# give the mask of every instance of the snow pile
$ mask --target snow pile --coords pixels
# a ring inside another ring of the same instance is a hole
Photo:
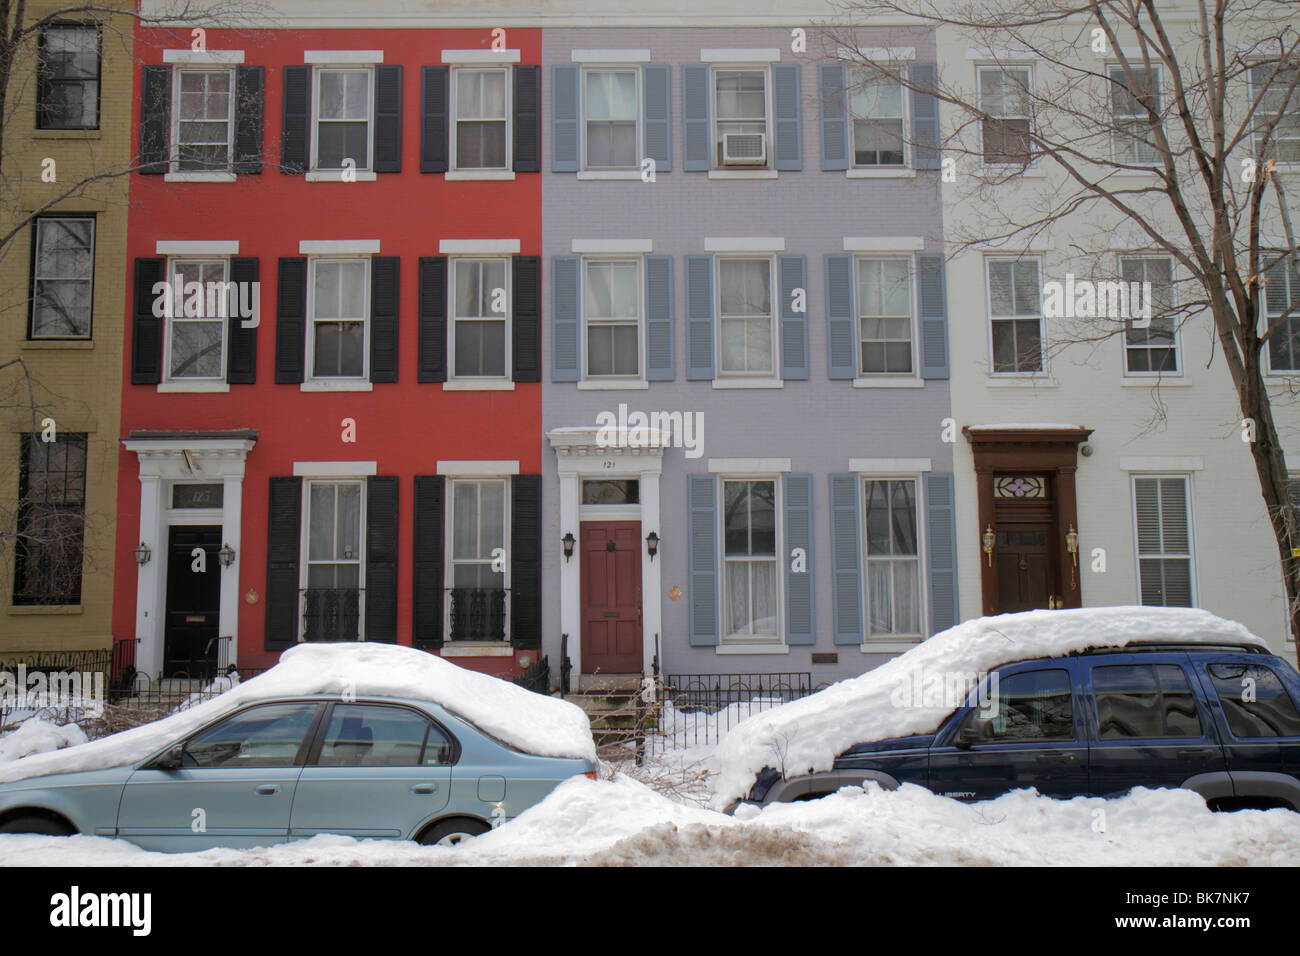
[[[573,703],[531,692],[510,682],[465,669],[424,651],[393,645],[373,643],[334,643],[330,644],[300,644],[284,652],[276,666],[217,697],[155,722],[53,754],[44,754],[0,765],[0,783],[47,774],[83,771],[130,764],[143,759],[212,720],[251,702],[282,697],[340,694],[432,700],[506,744],[534,755],[595,759],[595,748],[586,714]]]
[[[1131,607],[1113,607],[1066,610],[1041,610],[974,619],[940,633],[890,661],[858,677],[841,681],[815,694],[745,720],[727,735],[718,749],[721,773],[715,805],[721,807],[747,794],[758,772],[770,765],[790,775],[830,769],[836,757],[853,744],[935,731],[961,703],[927,691],[938,681],[944,687],[953,675],[980,675],[1003,664],[1026,659],[1060,656],[1094,647],[1120,647],[1133,642],[1251,644],[1267,649],[1267,644],[1243,626],[1198,609]]]
[[[61,726],[35,717],[24,721],[13,731],[0,738],[0,763],[17,760],[27,756],[49,752],[86,743],[88,737],[77,724],[71,723]]]

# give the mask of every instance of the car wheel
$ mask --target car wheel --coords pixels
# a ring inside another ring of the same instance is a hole
[[[490,827],[482,822],[466,818],[443,821],[426,831],[418,840],[419,844],[453,847],[488,831]]]
[[[59,836],[68,836],[76,834],[76,830],[59,821],[46,816],[34,815],[13,817],[0,825],[0,833],[9,834],[25,834]]]

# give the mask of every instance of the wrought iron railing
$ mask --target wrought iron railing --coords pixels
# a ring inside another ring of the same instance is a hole
[[[502,641],[506,639],[506,617],[508,589],[494,588],[447,588],[450,623],[448,641]]]
[[[544,656],[520,675],[512,679],[514,683],[534,692],[546,695],[550,694],[550,673],[548,657]]]
[[[780,704],[807,696],[813,692],[811,672],[783,672],[779,673],[686,674],[664,675],[658,684],[656,698],[659,711],[658,727],[650,743],[652,749],[668,747],[692,747],[718,743],[730,729],[748,717]]]
[[[308,642],[355,641],[360,639],[361,607],[364,588],[308,588],[303,590],[302,640]]]

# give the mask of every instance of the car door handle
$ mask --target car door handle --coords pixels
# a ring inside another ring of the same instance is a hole
[[[1190,748],[1188,749],[1181,749],[1176,752],[1177,759],[1200,759],[1212,756],[1211,750],[1200,748]]]
[[[279,793],[281,788],[276,784],[264,784],[255,787],[254,792],[259,795],[273,795]]]
[[[410,787],[410,792],[414,794],[433,794],[438,788],[436,784],[418,784]]]
[[[1035,757],[1036,761],[1040,763],[1050,763],[1057,764],[1072,763],[1076,761],[1076,756],[1073,752],[1063,754],[1040,754]]]

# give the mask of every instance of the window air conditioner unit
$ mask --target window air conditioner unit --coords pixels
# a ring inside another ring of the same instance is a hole
[[[766,135],[759,133],[728,133],[723,135],[723,164],[731,166],[762,166],[766,164]]]

